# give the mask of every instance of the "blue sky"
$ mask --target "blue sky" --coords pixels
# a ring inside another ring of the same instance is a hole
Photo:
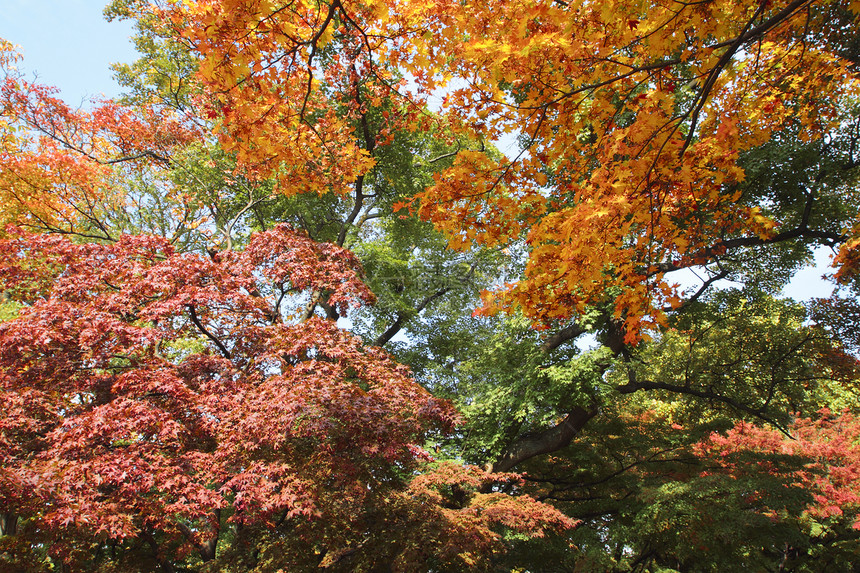
[[[19,66],[31,80],[35,72],[40,83],[59,87],[63,98],[71,105],[77,106],[91,96],[116,96],[120,87],[111,79],[110,63],[134,61],[136,54],[129,39],[134,29],[129,22],[106,22],[102,11],[109,0],[0,0],[0,36],[18,46],[25,57]]]

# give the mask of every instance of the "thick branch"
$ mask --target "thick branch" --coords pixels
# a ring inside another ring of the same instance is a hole
[[[347,230],[354,222],[361,211],[365,196],[363,193],[363,186],[365,178],[365,174],[361,174],[356,178],[355,185],[355,199],[353,208],[351,212],[343,223],[337,239],[337,244],[342,247],[346,241]],[[372,156],[375,145],[375,138],[371,133],[366,113],[361,113],[360,120],[362,135],[364,139],[364,149]],[[358,72],[353,64],[352,72],[355,100],[360,110],[363,105],[358,77]]]
[[[317,43],[325,32],[338,10],[342,7],[339,0],[334,0],[329,8],[325,18],[316,34],[310,39],[310,53],[307,60],[307,67],[308,75],[306,91],[299,116],[304,122],[308,102],[312,93],[313,83],[313,59],[317,52],[318,47]]]
[[[765,239],[758,237],[742,237],[720,241],[707,251],[708,254],[721,252],[730,249],[740,247],[762,245],[776,243],[797,238],[804,238],[819,239],[829,246],[834,246],[846,240],[847,236],[843,234],[830,231],[820,231],[807,228],[805,224],[796,228],[778,234],[772,237]]]
[[[308,320],[313,317],[317,305],[319,304],[323,297],[323,293],[318,289],[312,290],[311,296],[301,320],[303,322]]]
[[[541,348],[546,354],[558,348],[562,344],[568,341],[576,338],[585,333],[587,330],[577,323],[568,326],[548,337]]]
[[[514,441],[507,449],[504,454],[489,466],[489,471],[500,472],[508,471],[518,464],[533,457],[555,451],[567,446],[586,424],[591,419],[599,412],[596,405],[587,410],[579,406],[574,407],[560,423],[537,434],[523,436]],[[544,353],[548,354],[567,341],[572,340],[585,333],[586,329],[578,323],[574,323],[560,330],[547,338],[541,348]]]
[[[785,428],[767,415],[760,409],[754,408],[740,402],[729,397],[703,390],[698,390],[694,388],[686,386],[680,386],[658,382],[646,381],[636,381],[617,387],[618,391],[622,394],[628,394],[633,393],[639,390],[663,390],[671,392],[693,396],[700,398],[721,402],[739,411],[745,412],[770,424],[789,437],[792,437]]]
[[[192,543],[196,546],[203,562],[211,561],[215,559],[217,546],[219,535],[219,528],[217,527],[210,538],[204,541],[198,541],[194,533],[185,523],[179,522],[178,527],[184,536]],[[216,523],[220,525],[220,510],[215,510],[213,515]]]
[[[14,535],[17,533],[18,525],[18,515],[13,512],[0,512],[0,537],[10,535]]]
[[[404,324],[408,319],[424,310],[430,303],[449,292],[451,289],[446,287],[425,298],[419,305],[415,307],[414,312],[406,313],[398,313],[396,320],[374,341],[373,346],[382,346],[392,339],[402,328]]]
[[[141,537],[151,548],[155,559],[165,573],[175,573],[176,570],[171,562],[167,559],[162,557],[160,548],[151,531],[148,530],[141,533]]]
[[[508,471],[521,462],[536,456],[552,452],[565,447],[598,412],[596,407],[589,410],[576,406],[560,423],[534,436],[526,436],[516,441],[489,469],[493,472],[504,472]]]
[[[769,19],[754,28],[745,30],[738,38],[713,45],[710,49],[716,49],[732,45],[738,42],[746,43],[751,40],[758,39],[770,30],[790,17],[795,13],[812,3],[810,0],[795,0]],[[766,7],[766,1],[761,4]]]
[[[204,327],[196,313],[194,306],[189,304],[187,306],[189,310],[191,320],[198,329],[202,333],[214,343],[222,354],[224,356],[228,359],[231,359],[231,355],[229,351],[222,343],[219,339],[212,334]]]
[[[847,235],[831,231],[809,229],[803,221],[799,226],[768,238],[763,238],[756,236],[739,237],[720,241],[698,253],[690,256],[690,260],[699,262],[693,264],[676,264],[669,262],[665,262],[653,265],[649,276],[659,273],[667,273],[684,269],[693,266],[704,264],[715,257],[725,254],[729,250],[738,248],[768,245],[788,241],[794,239],[818,239],[825,245],[833,247],[847,240]]]
[[[750,30],[753,20],[759,16],[767,4],[763,1],[752,18],[748,21],[740,35],[728,46],[728,50],[723,54],[715,66],[710,72],[700,92],[697,96],[692,110],[692,114],[689,131],[686,139],[679,153],[683,155],[693,140],[700,113],[708,99],[711,91],[716,83],[719,76],[745,41],[746,35]]]

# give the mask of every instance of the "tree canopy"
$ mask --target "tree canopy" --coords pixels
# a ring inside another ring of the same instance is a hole
[[[105,16],[133,20],[139,60],[113,66],[125,95],[73,110],[51,88],[29,80],[13,47],[0,41],[0,375],[0,570],[21,571],[696,571],[853,571],[860,562],[860,305],[860,4],[842,0],[651,2],[388,0],[113,0]],[[824,248],[831,252],[833,293],[798,302],[784,295],[785,285]]]

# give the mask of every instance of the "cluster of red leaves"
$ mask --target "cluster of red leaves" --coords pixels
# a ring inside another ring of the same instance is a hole
[[[798,456],[809,461],[801,471],[793,472],[798,485],[812,492],[814,503],[807,508],[811,516],[820,519],[843,515],[856,516],[860,513],[860,419],[850,413],[834,414],[827,410],[822,410],[819,417],[812,419],[799,418],[791,426],[792,439],[777,431],[741,422],[724,435],[714,434],[695,448],[698,454],[711,460],[732,472],[764,471],[775,475],[783,470],[775,464],[765,461],[752,467],[738,467],[732,460],[732,454],[752,452]],[[854,517],[853,529],[860,529],[860,517]]]
[[[0,498],[6,511],[33,518],[54,544],[63,530],[115,540],[159,530],[189,550],[218,531],[218,510],[229,509],[234,522],[265,524],[274,518],[325,517],[326,497],[337,496],[341,505],[358,508],[364,501],[354,492],[378,492],[393,467],[409,468],[417,462],[413,445],[431,428],[450,429],[456,413],[413,382],[407,369],[324,319],[289,321],[285,306],[308,290],[330,293],[329,302],[342,308],[371,299],[354,256],[339,247],[318,244],[282,225],[253,238],[246,250],[206,256],[175,253],[165,241],[150,237],[125,237],[112,245],[74,244],[58,236],[22,236],[0,242],[0,289],[22,305],[17,318],[0,325],[0,465]]]

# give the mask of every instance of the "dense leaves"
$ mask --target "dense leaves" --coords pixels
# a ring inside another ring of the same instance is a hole
[[[402,481],[421,458],[415,445],[430,428],[445,430],[454,422],[455,413],[413,382],[407,371],[378,349],[364,348],[359,339],[320,319],[298,321],[289,317],[303,313],[308,291],[325,289],[339,312],[372,296],[358,278],[359,265],[349,253],[330,245],[318,244],[283,226],[254,236],[244,251],[213,253],[211,257],[177,254],[163,240],[126,236],[113,245],[76,245],[55,236],[26,236],[2,242],[2,288],[22,305],[16,318],[0,325],[0,359],[3,375],[3,498],[6,512],[28,517],[28,530],[50,542],[51,556],[75,561],[68,544],[50,541],[73,525],[78,535],[117,540],[148,538],[165,563],[195,547],[205,560],[214,558],[220,527],[311,520],[331,532],[330,550],[339,550],[353,534],[361,537],[360,512]],[[520,527],[516,515],[501,510],[485,518]],[[548,522],[566,523],[546,507]]]
[[[860,128],[856,2],[829,0],[662,2],[500,2],[412,1],[114,0],[105,14],[134,21],[140,60],[113,67],[127,94],[75,111],[25,75],[11,46],[0,45],[0,217],[7,226],[0,248],[0,567],[29,570],[392,571],[849,571],[856,567],[858,532],[858,195]],[[783,288],[823,247],[831,250],[839,289],[804,303],[784,298]]]

